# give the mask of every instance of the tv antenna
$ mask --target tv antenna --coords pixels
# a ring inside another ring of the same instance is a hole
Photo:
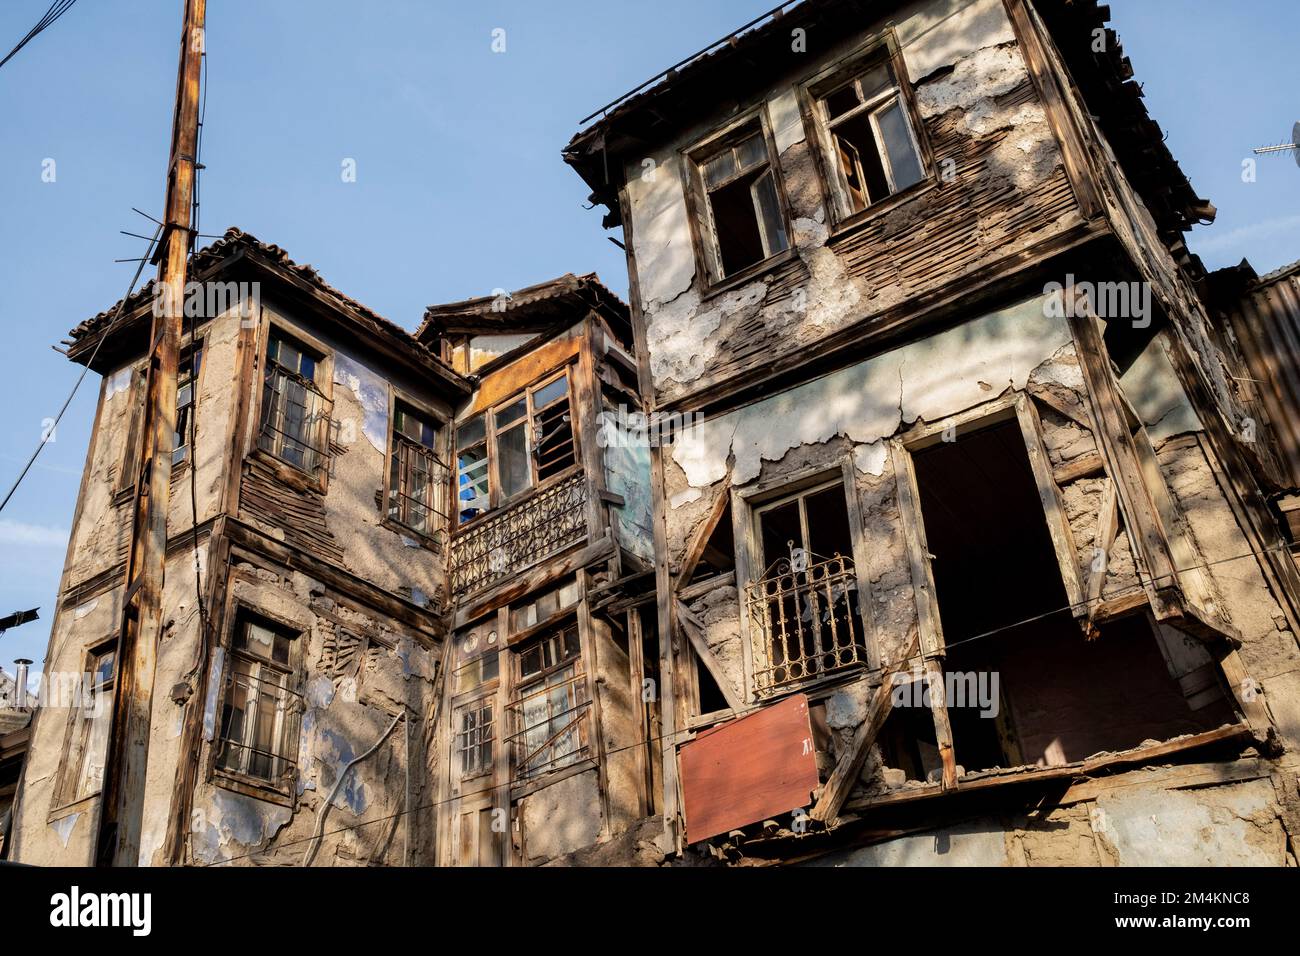
[[[1300,166],[1300,122],[1296,122],[1293,127],[1291,137],[1291,142],[1256,148],[1252,151],[1257,155],[1289,151],[1293,153],[1297,166]]]

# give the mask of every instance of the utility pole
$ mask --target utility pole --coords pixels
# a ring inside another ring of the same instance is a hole
[[[205,0],[184,0],[184,17],[169,160],[163,232],[157,252],[159,267],[147,363],[146,396],[133,500],[133,527],[127,564],[110,737],[102,792],[97,862],[101,866],[139,866],[155,667],[161,627],[167,536],[167,517],[176,408],[176,382],[188,254],[192,240],[191,212],[196,163],[201,65],[204,46]]]

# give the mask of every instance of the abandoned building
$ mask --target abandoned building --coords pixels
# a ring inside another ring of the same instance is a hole
[[[1104,5],[1026,0],[802,1],[747,26],[598,111],[563,150],[627,252],[628,303],[590,274],[429,308],[413,334],[343,294],[281,250],[234,228],[192,257],[191,279],[237,292],[188,323],[178,385],[163,631],[155,674],[141,865],[1296,865],[1300,825],[1300,580],[1295,561],[1300,493],[1300,305],[1295,268],[1260,278],[1247,265],[1207,275],[1183,236],[1215,211],[1187,182],[1146,110]],[[19,862],[82,865],[94,861],[129,540],[153,290],[148,287],[72,330],[67,355],[104,376],[43,672],[80,678],[36,708],[6,851]]]

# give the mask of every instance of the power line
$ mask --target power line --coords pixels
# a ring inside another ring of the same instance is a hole
[[[92,366],[109,332],[120,317],[134,291],[137,282],[143,270],[145,262],[149,260],[162,230],[161,224],[156,230],[144,257],[142,257],[125,295],[119,303],[117,310],[101,332],[100,337],[70,392],[52,423],[42,436],[39,443],[0,504],[0,512],[6,506],[34,464],[41,451],[54,435],[58,425]]]
[[[0,67],[2,67],[36,36],[50,26],[72,7],[77,0],[55,0],[38,23],[18,43],[0,62]]]
[[[463,799],[508,788],[515,785],[509,781],[443,799],[422,804],[380,817],[276,845],[276,851],[329,836],[396,819],[408,813],[435,808]],[[945,649],[974,642],[1061,613],[1104,602],[1109,599],[1097,598],[1066,605],[956,641],[945,643]],[[1250,550],[1244,553],[1184,568],[1175,569],[1176,574],[1213,567],[1217,565],[1287,550],[1286,545],[1260,551]],[[604,751],[607,756],[679,736],[683,732],[677,731],[673,733],[650,736],[631,744]],[[882,672],[898,672],[909,662],[923,658],[921,653],[883,664],[878,669]],[[220,866],[253,856],[262,851],[255,851],[204,864],[205,867]],[[730,720],[762,710],[770,701],[734,710]],[[1144,587],[1140,585],[1134,589],[1125,589],[1121,596]]]

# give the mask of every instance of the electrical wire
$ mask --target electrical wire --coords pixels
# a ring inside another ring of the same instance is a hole
[[[453,797],[404,808],[400,811],[311,836],[279,844],[274,847],[276,851],[307,842],[392,820],[409,813],[436,808],[467,798],[489,793],[515,786],[510,781],[459,794]],[[1102,597],[1064,606],[983,632],[961,640],[945,644],[946,648],[967,644],[1005,632],[1056,614],[1081,608],[1093,603],[1103,603]],[[1286,545],[1260,551],[1250,550],[1243,553],[1176,570],[1176,574],[1205,569],[1222,564],[1289,550]],[[605,757],[678,737],[682,731],[646,737],[631,744],[606,750]],[[900,671],[910,662],[922,659],[923,655],[919,654],[882,664],[878,669],[882,672]],[[268,851],[259,850],[200,865],[207,867],[221,866]],[[766,708],[770,701],[734,710],[729,719],[742,717]],[[1119,596],[1125,596],[1132,590],[1142,590],[1141,586],[1134,589],[1127,589]]]
[[[77,0],[56,0],[37,23],[0,62],[1,68],[11,59],[28,43],[56,21],[74,5]]]
[[[69,394],[52,423],[42,436],[40,442],[0,503],[0,512],[6,506],[36,461],[42,449],[53,437],[59,424],[94,362],[109,332],[120,317],[135,288],[144,267],[144,263],[150,259],[162,229],[161,223],[150,240],[146,254],[141,260],[130,283],[126,294],[119,303],[116,311],[104,328],[90,356],[84,365]]]

